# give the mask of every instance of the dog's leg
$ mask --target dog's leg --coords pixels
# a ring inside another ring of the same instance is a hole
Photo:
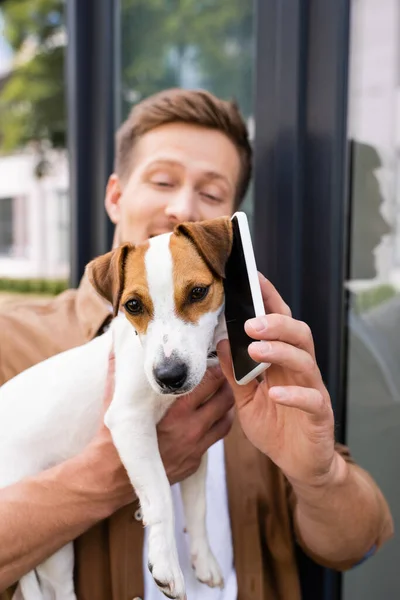
[[[186,527],[190,540],[190,548],[192,564],[198,580],[212,587],[219,587],[223,588],[224,582],[217,562],[210,547],[206,527],[206,485],[207,463],[207,453],[205,453],[202,458],[199,469],[191,476],[180,483],[186,522]]]
[[[39,580],[42,593],[43,600],[76,600],[76,596],[74,590],[73,571],[74,563],[74,554],[73,543],[71,542],[64,546],[36,568],[36,573]]]
[[[110,431],[117,450],[139,499],[143,515],[143,522],[149,529],[148,566],[159,589],[169,598],[182,600],[186,597],[183,576],[179,564],[174,531],[174,515],[170,485],[159,453],[155,422],[153,417],[149,399],[142,403],[136,398],[137,406],[127,405],[126,391],[123,397],[116,388],[116,393],[105,418],[105,422]]]

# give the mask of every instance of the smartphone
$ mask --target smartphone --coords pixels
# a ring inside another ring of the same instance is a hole
[[[236,382],[241,385],[245,385],[254,379],[269,367],[269,363],[258,363],[251,359],[248,353],[248,346],[253,341],[246,333],[244,329],[245,322],[249,319],[260,316],[265,314],[264,305],[261,292],[256,264],[247,217],[244,212],[236,212],[232,217],[233,241],[232,250],[226,265],[226,276],[224,280],[225,302],[225,317],[227,332],[231,350],[233,369]]]

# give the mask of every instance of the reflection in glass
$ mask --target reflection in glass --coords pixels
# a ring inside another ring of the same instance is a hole
[[[400,198],[398,182],[400,178],[399,150],[400,146],[399,92],[400,86],[398,57],[400,48],[400,1],[388,1],[360,0],[352,3],[350,72],[350,106],[349,133],[352,141],[350,259],[350,281],[346,283],[350,295],[347,388],[347,442],[356,461],[370,472],[382,489],[394,515],[396,530],[400,521],[400,479],[399,474],[400,438]],[[344,576],[343,599],[350,600],[360,598],[364,600],[389,599],[400,597],[400,579],[398,575],[398,558],[400,554],[400,540],[397,535],[373,558]]]

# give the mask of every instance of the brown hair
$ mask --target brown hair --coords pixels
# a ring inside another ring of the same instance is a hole
[[[126,121],[122,124],[117,132],[116,137],[115,172],[121,177],[125,177],[132,165],[132,154],[135,143],[142,136],[156,127],[169,123],[178,122],[197,125],[217,130],[225,134],[235,145],[239,153],[241,165],[241,171],[236,193],[235,208],[240,204],[246,193],[251,176],[252,166],[252,152],[248,136],[248,130],[235,101],[223,101],[205,90],[169,89],[158,93],[147,98],[133,107]]]

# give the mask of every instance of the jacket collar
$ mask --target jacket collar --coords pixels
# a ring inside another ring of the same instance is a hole
[[[112,306],[95,291],[86,274],[82,278],[76,294],[76,309],[77,317],[85,337],[89,340],[93,338],[100,333],[103,327],[112,317]]]

